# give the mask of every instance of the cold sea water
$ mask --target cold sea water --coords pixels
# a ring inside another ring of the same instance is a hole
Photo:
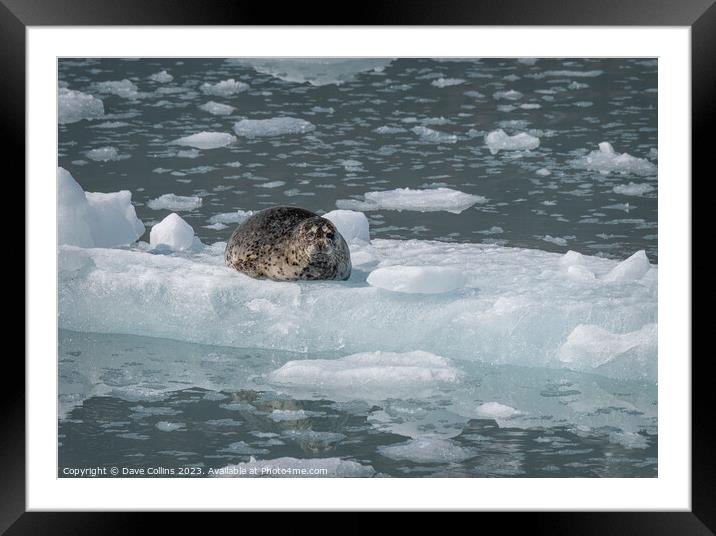
[[[131,192],[131,205],[146,229],[132,244],[109,247],[59,247],[59,477],[76,476],[77,467],[118,467],[139,476],[506,477],[657,477],[657,61],[652,59],[523,59],[226,60],[222,59],[59,59],[59,163],[86,192]],[[354,269],[349,281],[285,283],[252,280],[223,267],[223,246],[233,230],[250,212],[277,205],[296,205],[323,214],[341,208],[365,213],[371,241],[349,239]],[[150,245],[150,229],[174,211],[192,227],[197,239],[191,248],[173,252]],[[431,281],[416,280],[401,288],[382,268],[420,267]]]

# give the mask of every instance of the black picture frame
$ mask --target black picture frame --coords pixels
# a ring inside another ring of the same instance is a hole
[[[25,31],[27,26],[168,25],[465,25],[672,26],[691,27],[692,60],[692,178],[702,174],[704,179],[713,178],[708,135],[716,101],[716,0],[498,0],[482,1],[460,0],[399,0],[345,4],[320,2],[271,4],[222,0],[0,0],[0,75],[1,143],[8,155],[25,155]],[[512,515],[508,523],[501,514],[482,514],[505,527],[518,523],[533,532],[554,534],[716,534],[716,446],[709,433],[713,426],[714,391],[708,371],[709,354],[705,353],[692,360],[692,508],[690,512],[625,512],[577,513],[535,512]],[[5,398],[0,416],[0,534],[126,534],[147,527],[147,513],[25,513],[25,368],[15,355],[6,355]],[[16,177],[25,176],[24,158],[13,156]],[[186,527],[186,515],[172,517]],[[361,522],[351,525],[353,530],[361,530]]]

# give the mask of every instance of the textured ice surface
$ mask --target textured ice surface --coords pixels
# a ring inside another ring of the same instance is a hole
[[[145,229],[141,221],[137,218],[135,210],[131,202],[131,193],[127,190],[110,193],[85,193],[69,172],[59,167],[57,172],[58,186],[58,210],[59,228],[58,235],[59,243],[84,247],[113,247],[133,243],[144,233]]]
[[[227,133],[202,131],[198,133],[177,139],[172,143],[180,145],[193,147],[197,149],[212,149],[224,147],[231,144],[236,141],[236,137]]]
[[[215,84],[205,83],[201,85],[200,90],[206,95],[228,97],[248,90],[249,88],[248,84],[231,79],[221,81]]]
[[[313,124],[305,120],[292,117],[275,117],[275,118],[256,120],[246,119],[239,121],[234,124],[234,130],[237,135],[250,138],[276,136],[291,134],[301,134],[313,131],[315,128]]]
[[[255,59],[235,59],[228,60],[229,63],[252,66],[258,73],[267,74],[285,81],[297,83],[307,83],[314,86],[320,86],[332,84],[338,85],[351,80],[359,73],[367,71],[380,71],[391,63],[392,59],[378,58],[355,59],[351,58],[317,58],[273,59],[257,58]]]
[[[369,222],[367,217],[361,212],[338,209],[325,214],[322,216],[332,222],[346,241],[350,242],[356,239],[368,242],[370,241]]]
[[[386,191],[367,192],[364,196],[364,201],[352,200],[337,200],[336,207],[343,209],[364,211],[381,210],[406,210],[424,212],[445,211],[458,214],[478,203],[483,203],[487,200],[484,197],[470,194],[448,188],[440,187],[441,188],[417,190],[419,189],[402,188]]]
[[[308,478],[313,477],[322,478],[333,477],[354,478],[372,476],[375,472],[371,466],[366,466],[354,461],[341,459],[336,457],[330,458],[300,459],[288,457],[266,460],[257,460],[251,457],[250,461],[228,466],[217,470],[217,477],[282,477],[286,478],[295,477]]]
[[[523,132],[510,136],[501,129],[489,133],[485,138],[485,142],[492,154],[496,154],[503,150],[511,151],[518,150],[531,150],[539,147],[540,143],[539,138]]]
[[[89,94],[65,88],[59,88],[58,93],[58,122],[61,124],[74,123],[86,119],[93,119],[101,117],[104,115],[103,101]]]
[[[442,384],[458,382],[463,374],[448,359],[423,351],[414,351],[401,353],[387,352],[375,352],[361,353],[331,360],[319,359],[290,361],[272,373],[268,377],[269,382],[278,388],[285,387],[316,392],[339,398],[354,397],[379,400],[386,397],[403,395],[408,396],[438,390]]]
[[[613,268],[604,278],[607,281],[632,281],[641,279],[650,271],[651,267],[644,250],[635,253],[627,259],[623,261]]]
[[[285,283],[252,279],[224,266],[222,243],[194,252],[160,256],[140,249],[124,250],[61,248],[59,304],[59,327],[80,331],[134,334],[237,347],[270,348],[301,352],[340,351],[345,355],[359,352],[421,350],[452,359],[593,370],[591,361],[575,359],[567,363],[559,357],[561,348],[578,325],[595,325],[613,334],[629,334],[657,321],[657,266],[647,266],[638,259],[621,262],[592,256],[570,254],[565,265],[562,255],[542,251],[477,244],[463,244],[428,241],[372,239],[371,244],[354,241],[350,246],[355,268],[349,281]],[[369,271],[393,265],[447,267],[463,272],[466,282],[462,289],[434,295],[396,293],[372,287],[365,281]],[[643,377],[649,369],[656,361],[656,331],[631,350],[640,357],[632,362],[626,354],[621,367],[613,373],[618,377]],[[576,279],[567,272],[575,264],[596,275],[593,279]]]
[[[155,199],[148,201],[147,206],[154,210],[162,210],[166,209],[176,211],[187,211],[199,208],[202,204],[202,199],[197,196],[181,196],[169,193],[171,194],[165,194]]]
[[[371,286],[395,292],[414,294],[439,294],[454,291],[465,286],[465,278],[462,272],[453,268],[436,266],[405,266],[395,265],[376,269],[368,275],[367,281]]]
[[[199,108],[213,115],[230,115],[236,108],[232,106],[225,104],[218,103],[213,101],[209,101],[199,107]]]
[[[604,175],[611,173],[630,174],[645,176],[657,175],[657,166],[646,159],[635,157],[626,153],[617,153],[613,148],[611,144],[607,142],[603,142],[599,144],[599,150],[593,151],[587,155],[571,161],[572,165],[578,168],[596,171]]]
[[[648,184],[638,184],[632,182],[622,185],[618,185],[613,188],[614,193],[631,196],[642,196],[645,194],[653,192],[655,189],[654,187]]]
[[[395,460],[406,460],[418,463],[456,463],[464,461],[479,454],[476,449],[463,447],[449,440],[428,436],[422,436],[403,443],[379,447],[379,451],[382,455]]]
[[[434,143],[453,143],[457,142],[457,136],[455,135],[442,132],[423,126],[416,126],[411,129],[413,133],[417,135],[423,141]]]
[[[194,242],[194,232],[192,227],[176,214],[172,213],[165,218],[159,223],[153,226],[150,233],[150,243],[153,247],[158,248],[164,247],[176,251],[184,251],[190,249]]]

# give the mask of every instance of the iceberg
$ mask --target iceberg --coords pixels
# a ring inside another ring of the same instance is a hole
[[[232,106],[215,102],[213,101],[209,101],[199,107],[199,108],[213,115],[217,115],[221,116],[225,115],[229,115],[234,112],[236,108]]]
[[[313,86],[321,86],[333,84],[340,85],[353,79],[357,74],[368,71],[380,72],[391,63],[393,59],[383,58],[303,58],[281,59],[253,58],[251,59],[233,59],[227,60],[230,64],[248,66],[262,74],[266,74],[284,81],[296,83],[307,83]]]
[[[577,168],[596,171],[603,175],[607,175],[611,173],[630,174],[645,176],[653,176],[657,174],[657,166],[646,159],[635,157],[626,153],[617,153],[609,142],[600,142],[598,150],[590,152],[588,155],[570,161],[570,164]]]
[[[487,134],[485,138],[485,143],[493,155],[498,153],[502,150],[514,151],[518,150],[522,151],[536,149],[540,144],[539,138],[523,132],[510,136],[505,133],[503,129],[498,129]]]
[[[303,134],[315,130],[315,126],[308,121],[301,119],[290,117],[276,117],[274,118],[258,120],[244,119],[235,123],[234,130],[237,135],[250,138],[276,136],[291,134]]]
[[[223,265],[224,243],[161,255],[137,246],[129,249],[60,247],[58,308],[60,328],[74,331],[139,335],[221,346],[298,352],[309,357],[321,352],[338,352],[346,356],[359,353],[423,351],[448,359],[523,366],[591,369],[593,361],[565,360],[560,350],[578,325],[593,325],[615,334],[632,333],[657,322],[657,267],[649,264],[647,273],[638,279],[604,280],[621,263],[617,260],[585,255],[571,261],[596,275],[590,282],[569,278],[562,254],[493,245],[416,240],[371,239],[371,244],[357,240],[350,243],[351,257],[356,260],[351,278],[347,281],[278,282],[253,279]],[[465,276],[464,288],[438,294],[409,294],[374,288],[365,280],[372,270],[397,265],[453,268]],[[622,354],[619,368],[599,368],[598,372],[624,378],[641,377],[656,366],[656,329],[641,334],[652,342],[632,361],[630,351]],[[422,366],[430,368],[435,364],[428,359]]]
[[[60,166],[57,171],[58,185],[58,243],[83,247],[112,247],[128,245],[136,241],[146,231],[143,223],[137,218],[135,210],[131,202],[131,193],[127,190],[110,193],[85,193],[69,172]]]
[[[407,210],[423,212],[445,211],[458,214],[478,203],[484,203],[488,200],[484,197],[465,193],[454,189],[439,187],[441,188],[419,190],[407,188],[402,188],[386,191],[369,192],[364,195],[364,201],[352,200],[336,200],[336,206],[341,209],[364,211],[379,210]]]
[[[338,231],[349,244],[354,240],[361,240],[365,242],[370,242],[369,222],[367,217],[361,212],[346,210],[332,210],[322,216],[332,222],[336,227]]]
[[[148,208],[155,210],[162,210],[185,211],[193,210],[202,206],[202,199],[197,196],[181,196],[169,193],[171,194],[165,194],[155,199],[150,200],[147,204]]]
[[[249,90],[249,85],[245,83],[237,81],[232,78],[227,80],[221,81],[215,84],[205,83],[200,86],[200,90],[206,95],[227,97]]]
[[[104,115],[103,101],[89,94],[65,88],[60,88],[58,92],[58,124],[68,124],[78,122],[82,120],[88,120],[100,118]]]
[[[150,245],[156,249],[169,249],[175,251],[182,251],[189,250],[194,244],[195,237],[193,228],[175,213],[171,213],[159,223],[153,226],[150,233]]]
[[[179,145],[192,147],[196,149],[211,149],[224,147],[233,143],[238,139],[234,136],[227,133],[202,131],[196,134],[180,138],[172,142],[173,143]]]

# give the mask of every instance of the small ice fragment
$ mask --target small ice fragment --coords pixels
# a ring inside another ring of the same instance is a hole
[[[439,78],[432,81],[430,84],[436,87],[441,88],[449,87],[459,85],[464,83],[465,81],[464,79],[456,78]]]
[[[638,184],[631,182],[624,185],[618,185],[613,188],[613,192],[618,194],[632,196],[641,196],[647,193],[654,191],[654,187],[648,184]]]
[[[103,101],[89,94],[61,87],[58,91],[58,124],[68,124],[77,122],[86,119],[93,119],[101,117],[104,115]]]
[[[160,72],[150,75],[149,79],[156,82],[161,83],[167,83],[173,81],[174,77],[165,70],[160,71]]]
[[[640,279],[650,270],[651,266],[644,250],[640,250],[613,268],[609,273],[605,275],[603,279],[610,282],[621,281],[632,281]]]
[[[294,134],[303,134],[315,130],[315,126],[308,121],[302,119],[291,117],[276,117],[274,118],[257,120],[245,119],[239,121],[234,124],[234,130],[237,135],[250,138],[257,137],[264,137]]]
[[[175,251],[184,251],[190,249],[194,242],[194,229],[176,213],[172,213],[159,223],[153,226],[150,233],[150,244],[155,248],[166,247]]]
[[[147,204],[148,207],[153,210],[162,210],[166,209],[176,211],[185,211],[197,209],[202,206],[202,199],[197,196],[181,196],[169,193],[171,194],[165,194],[155,199],[150,200]]]
[[[180,138],[171,143],[185,146],[189,146],[198,149],[211,149],[223,147],[231,144],[236,141],[236,137],[227,133],[202,131],[196,134]]]
[[[506,419],[519,414],[520,412],[513,407],[496,402],[487,402],[482,404],[477,408],[476,413],[481,417],[497,419]]]
[[[439,187],[441,188],[417,190],[405,188],[386,191],[368,192],[364,195],[364,201],[350,200],[337,200],[336,207],[343,209],[364,211],[379,210],[407,210],[424,212],[445,211],[458,214],[478,203],[484,203],[488,200],[484,197],[470,194],[449,188]]]
[[[540,139],[524,132],[511,136],[507,135],[502,128],[489,133],[485,138],[485,142],[492,154],[496,154],[503,150],[529,150],[536,149],[540,144]]]
[[[356,239],[368,242],[370,241],[369,226],[368,218],[362,212],[347,210],[342,210],[334,210],[323,215],[323,216],[334,224],[339,232],[348,243]]]
[[[416,126],[411,129],[412,132],[418,136],[423,141],[435,143],[455,143],[458,139],[456,135],[446,133],[423,126]]]
[[[214,101],[210,101],[198,107],[201,109],[213,115],[230,115],[236,108],[232,106],[215,102]]]
[[[206,95],[228,97],[247,90],[249,89],[248,84],[236,81],[232,78],[227,80],[221,81],[215,84],[205,83],[200,86],[200,90]]]

